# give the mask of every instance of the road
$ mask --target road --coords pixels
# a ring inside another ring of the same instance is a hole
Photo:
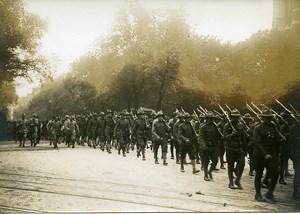
[[[147,150],[146,161],[136,157],[135,151],[131,152],[125,157],[118,155],[115,149],[111,155],[96,148],[76,146],[74,149],[68,148],[63,144],[59,144],[59,149],[52,149],[47,141],[43,141],[35,148],[29,147],[21,148],[12,141],[1,141],[0,146],[0,213],[55,212],[174,212],[291,212],[300,211],[300,205],[298,201],[292,199],[292,178],[287,178],[288,185],[277,185],[275,194],[279,202],[275,203],[267,202],[258,202],[254,200],[253,178],[248,175],[249,169],[247,164],[242,179],[243,190],[233,190],[228,188],[227,170],[220,170],[215,172],[213,181],[207,182],[203,180],[203,171],[196,175],[192,174],[192,165],[186,165],[186,173],[180,172],[178,164],[168,156],[169,166],[164,166],[161,160],[159,165],[154,164],[152,150]],[[267,190],[263,189],[263,193]]]

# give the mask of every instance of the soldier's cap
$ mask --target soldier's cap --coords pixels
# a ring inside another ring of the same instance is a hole
[[[31,116],[36,117],[37,117],[37,114],[34,114]]]
[[[69,115],[65,115],[65,118],[69,118]]]
[[[161,110],[156,113],[156,117],[163,116],[165,115],[163,114],[162,110]]]
[[[243,117],[243,119],[247,119],[252,120],[253,119],[249,113],[245,113]]]
[[[239,111],[240,110],[234,109],[233,109],[230,114],[231,117],[240,117],[241,115]]]
[[[259,115],[262,117],[273,117],[274,115],[271,110],[272,109],[266,108],[265,108],[261,111],[263,112]]]
[[[214,112],[209,111],[211,112],[208,112],[205,116],[204,114],[204,118],[216,118],[216,116],[212,113]]]
[[[100,112],[99,115],[100,116],[105,116],[105,113],[104,112]]]
[[[113,113],[112,110],[108,109],[106,110],[107,114],[112,114]]]

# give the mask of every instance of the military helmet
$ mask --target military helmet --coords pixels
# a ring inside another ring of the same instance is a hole
[[[206,118],[215,118],[217,117],[213,114],[214,113],[210,111],[205,115],[203,116]]]
[[[100,116],[105,116],[105,113],[104,112],[100,112],[99,115]]]
[[[251,119],[253,119],[249,113],[245,113],[243,117],[243,119],[253,120]]]
[[[37,114],[33,114],[32,117],[37,117]]]
[[[230,116],[235,117],[240,117],[241,116],[240,113],[238,109],[233,109],[230,114]]]
[[[141,109],[140,109],[137,111],[137,115],[144,115],[146,113]]]
[[[68,117],[69,119],[69,115],[65,115],[66,120]]]
[[[271,110],[272,109],[266,108],[265,108],[261,111],[263,112],[259,115],[262,117],[273,117],[274,115]]]

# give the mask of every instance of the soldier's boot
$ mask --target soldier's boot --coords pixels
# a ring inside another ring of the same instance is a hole
[[[166,161],[166,157],[167,153],[165,152],[162,153],[163,159],[163,165],[167,166],[168,164]]]
[[[234,183],[236,185],[237,189],[238,189],[242,190],[243,188],[240,182],[242,175],[242,173],[241,172],[237,172],[237,176]]]
[[[123,157],[126,157],[126,150],[124,146],[122,148]]]
[[[177,155],[176,153],[176,164],[180,164],[179,157],[178,153]]]
[[[215,168],[216,167],[212,165],[214,164],[212,164],[209,169],[208,171],[208,175],[211,181],[212,179],[213,181],[213,178],[212,173]]]
[[[171,146],[170,152],[171,150],[171,159],[174,159],[174,150]]]
[[[52,145],[52,141],[51,139],[49,145],[51,146]]]
[[[118,148],[118,155],[120,155],[121,148]]]
[[[23,140],[23,142],[22,145],[23,143],[22,147],[25,147],[25,140]]]
[[[220,160],[221,165],[220,168],[222,169],[226,169],[224,165],[224,159],[222,157]]]
[[[138,148],[137,152],[137,156],[139,159],[140,155],[140,150]]]
[[[111,154],[111,145],[109,144],[107,144],[107,148],[106,148],[108,153]]]
[[[196,157],[196,164],[200,164],[200,160],[198,154]]]
[[[236,187],[233,182],[233,176],[234,178],[233,173],[231,170],[228,170],[229,185],[227,186],[231,189],[236,189]]]
[[[145,155],[145,149],[142,149],[142,160],[145,161],[146,160]]]
[[[210,181],[211,180],[208,175],[208,165],[204,165],[206,166],[203,166],[204,174],[204,180],[206,181]]]
[[[93,141],[93,148],[96,149],[96,141]]]
[[[23,146],[22,145],[22,141],[20,141],[19,147]]]
[[[72,144],[72,148],[75,148],[75,141],[73,141]]]
[[[195,159],[193,160],[191,160],[193,170],[193,174],[199,173],[200,171],[196,169],[196,163]]]
[[[159,164],[157,157],[155,160],[155,164]]]

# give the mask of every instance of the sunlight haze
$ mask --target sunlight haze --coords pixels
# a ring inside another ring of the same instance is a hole
[[[26,0],[28,10],[38,15],[48,23],[48,30],[45,32],[41,42],[41,52],[46,55],[57,59],[54,77],[57,77],[65,73],[70,71],[70,64],[89,50],[97,39],[109,35],[110,30],[114,23],[115,15],[121,6],[130,1],[110,0]],[[163,1],[138,1],[147,7],[168,9],[171,8],[181,9],[187,16],[187,20],[194,31],[202,35],[208,35],[215,36],[223,42],[229,41],[235,43],[242,41],[248,38],[254,33],[260,30],[272,29],[272,15],[273,9],[272,0],[253,0],[249,1],[243,0],[201,0],[169,1],[165,0]],[[31,92],[33,86],[37,87],[39,83],[29,84],[22,80],[17,88],[17,94],[20,96],[25,96]]]

